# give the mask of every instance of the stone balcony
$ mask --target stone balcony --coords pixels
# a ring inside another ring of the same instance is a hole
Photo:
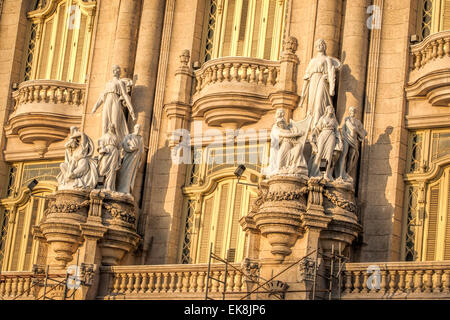
[[[203,119],[208,125],[232,129],[236,129],[248,124],[256,123],[267,111],[281,107],[287,110],[292,110],[297,106],[298,98],[296,91],[296,69],[299,62],[298,58],[295,54],[296,48],[296,39],[290,39],[291,43],[286,45],[279,61],[273,61],[244,57],[225,57],[208,61],[199,69],[195,71],[194,94],[192,98],[192,118]]]
[[[426,99],[433,106],[450,106],[450,31],[443,31],[429,36],[419,43],[411,46],[410,52],[411,58],[411,67],[408,82],[406,88],[407,100]]]
[[[350,263],[346,264],[344,269],[343,288],[342,299],[450,299],[450,261],[443,261],[441,262],[385,262],[363,263]],[[374,267],[379,267],[379,286],[374,286],[371,288],[367,287],[368,280],[374,278],[375,273],[373,273]]]
[[[31,149],[43,157],[51,144],[65,139],[70,131],[70,127],[80,125],[82,117],[82,109],[85,98],[85,85],[52,80],[33,80],[21,83],[18,89],[13,93],[14,109],[5,128],[5,131],[8,138],[18,137],[23,144],[27,145],[31,145]],[[5,154],[7,158],[13,151],[7,150]],[[11,158],[15,157],[11,154]]]
[[[208,270],[208,264],[199,264],[197,265],[154,265],[101,267],[103,288],[100,288],[98,299],[113,300],[165,300],[169,299],[180,300],[204,300],[206,297],[206,285]],[[227,274],[227,278],[226,299],[239,299],[243,297],[247,294],[247,287],[244,275],[235,269],[240,269],[240,264],[233,264],[233,267],[228,267]],[[222,299],[224,290],[223,285],[216,281],[210,280],[210,287],[208,297],[215,299]],[[210,276],[223,281],[225,274],[225,264],[211,264]]]

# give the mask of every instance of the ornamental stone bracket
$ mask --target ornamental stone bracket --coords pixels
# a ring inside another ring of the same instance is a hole
[[[34,234],[37,239],[48,244],[48,249],[47,263],[52,267],[63,269],[70,263],[74,261],[74,255],[77,250],[81,251],[80,263],[108,265],[118,265],[126,253],[136,249],[141,237],[136,232],[136,212],[134,200],[130,196],[113,192],[104,192],[100,190],[61,190],[50,196],[50,203],[43,219],[35,229]]]
[[[327,182],[319,178],[312,178],[308,179],[299,177],[274,175],[260,185],[258,198],[247,216],[240,219],[241,226],[248,236],[248,241],[259,248],[249,253],[248,257],[254,259],[261,258],[261,253],[269,250],[275,263],[282,263],[288,256],[290,260],[300,258],[314,250],[321,249],[328,251],[334,245],[337,251],[339,246],[342,251],[350,245],[362,229],[358,223],[353,186],[344,183],[334,182]],[[257,237],[259,233],[265,241]],[[265,248],[265,242],[271,247]]]
[[[12,95],[14,106],[14,110],[9,117],[8,123],[5,127],[5,131],[7,139],[13,139],[17,136],[25,145],[20,151],[22,156],[24,152],[32,153],[36,153],[42,158],[47,152],[50,145],[56,142],[63,141],[67,136],[72,126],[77,126],[81,123],[82,115],[82,108],[85,98],[85,85],[53,80],[32,80],[21,83],[16,91]],[[17,152],[20,152],[15,149],[7,146],[5,153],[7,160],[14,160]],[[63,148],[61,148],[61,154],[63,154]]]

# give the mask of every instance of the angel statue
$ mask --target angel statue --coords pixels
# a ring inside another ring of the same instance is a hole
[[[326,55],[327,46],[323,39],[318,39],[315,44],[317,52],[317,56],[310,61],[305,73],[304,80],[304,84],[301,95],[302,97],[299,105],[301,106],[306,98],[308,103],[308,114],[312,114],[312,128],[315,128],[320,118],[326,113],[326,106],[333,105],[331,97],[335,95],[336,79],[336,71],[341,68],[341,62],[337,59]]]
[[[103,103],[102,124],[102,133],[103,135],[107,133],[110,124],[114,124],[119,141],[123,140],[125,136],[129,134],[129,130],[127,124],[122,108],[124,105],[128,110],[130,115],[135,122],[136,118],[130,95],[132,86],[134,85],[133,81],[129,79],[120,79],[121,68],[115,64],[112,69],[113,75],[113,79],[107,82],[105,89],[92,110],[93,115]]]

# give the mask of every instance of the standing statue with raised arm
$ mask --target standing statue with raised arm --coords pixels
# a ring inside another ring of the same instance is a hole
[[[359,158],[359,143],[363,141],[367,134],[366,130],[365,130],[361,121],[356,118],[356,107],[349,107],[349,114],[351,115],[345,118],[343,126],[341,130],[341,134],[343,142],[343,150],[338,163],[335,174],[338,179],[343,181],[353,183],[353,178],[349,175],[354,168]]]
[[[340,69],[341,65],[340,61],[335,58],[327,56],[326,53],[327,46],[323,38],[316,41],[315,45],[317,52],[317,56],[312,59],[309,63],[305,73],[300,105],[302,105],[304,100],[307,99],[308,105],[308,114],[312,115],[312,129],[316,126],[320,118],[325,114],[327,106],[333,105],[332,98],[335,94],[336,80],[336,71]]]
[[[113,79],[106,83],[106,87],[103,93],[99,98],[92,111],[94,114],[103,103],[102,124],[102,133],[106,134],[110,123],[114,124],[119,141],[122,141],[129,132],[126,119],[122,110],[123,106],[127,108],[134,122],[136,119],[134,112],[134,110],[129,93],[130,86],[132,86],[132,80],[126,79],[120,79],[121,68],[115,64],[112,69],[113,75]]]

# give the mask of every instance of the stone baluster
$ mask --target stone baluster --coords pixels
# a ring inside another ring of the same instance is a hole
[[[155,280],[155,288],[154,292],[159,293],[161,292],[162,276],[162,274],[158,272],[158,273],[155,274],[156,279]]]
[[[200,273],[196,272],[192,272],[191,275],[190,283],[189,292],[191,292],[195,293],[197,289],[198,284],[197,282],[198,274]]]
[[[34,87],[34,97],[33,101],[36,102],[40,102],[40,96],[41,86],[39,85]]]
[[[436,270],[435,273],[433,284],[433,292],[435,293],[439,293],[443,290],[441,290],[442,282],[442,278],[443,270]]]
[[[270,85],[275,85],[276,82],[275,77],[275,69],[276,71],[275,67],[269,67],[268,70],[268,75],[267,84]]]
[[[224,63],[223,65],[222,63],[218,65],[218,81],[221,82],[223,81],[225,77],[224,76],[224,66],[225,68]]]
[[[232,292],[234,291],[234,287],[235,275],[236,271],[232,270],[230,271],[228,271],[227,282],[227,287],[226,291],[228,292]]]
[[[442,58],[444,55],[444,43],[445,43],[444,39],[440,39],[436,42],[438,42],[438,48],[437,53],[439,58]]]
[[[239,75],[239,71],[241,64],[239,63],[233,63],[233,75],[232,80],[236,81],[240,81]]]
[[[256,81],[256,71],[257,67],[256,65],[252,65],[250,66],[251,70],[250,77],[250,81],[248,82],[252,83],[255,83]]]
[[[437,41],[433,41],[431,44],[432,51],[431,56],[434,61],[438,56],[438,46]]]
[[[16,295],[18,296],[22,296],[24,293],[24,278],[20,277],[18,280],[17,290],[17,294]]]
[[[368,274],[367,272],[363,272],[362,291],[361,289],[362,294],[363,293],[368,293],[369,291],[367,285],[368,278]]]
[[[5,292],[6,294],[6,282],[4,281],[2,282],[0,282],[0,298],[6,295]]]
[[[155,273],[153,272],[152,271],[149,275],[149,281],[148,288],[148,292],[151,293],[155,291]]]
[[[74,89],[72,88],[66,88],[67,95],[67,99],[66,100],[67,104],[72,105],[74,104],[73,99]]]
[[[178,272],[176,273],[177,277],[176,292],[182,292],[183,282],[183,274],[182,272]]]
[[[113,294],[115,294],[119,293],[120,288],[121,278],[119,274],[115,273],[113,273],[112,280],[112,284],[113,282],[112,288],[110,292]]]
[[[224,63],[224,73],[225,71],[224,77],[226,81],[231,81],[231,68],[232,64],[230,63]]]
[[[432,292],[433,282],[432,283],[433,270],[426,270],[425,273],[425,281],[424,279],[425,284],[425,288],[424,292],[426,293],[430,293]]]
[[[415,288],[414,292],[416,293],[420,293],[422,292],[423,282],[423,270],[417,270],[415,274]]]
[[[10,297],[15,297],[17,294],[18,279],[17,278],[13,278],[11,282],[11,286]]]
[[[414,272],[413,270],[410,270],[406,271],[406,276],[405,291],[406,293],[410,293],[413,292],[414,286]]]
[[[345,281],[344,292],[347,294],[351,293],[352,289],[352,272],[350,271],[345,271],[344,276],[345,274]]]
[[[353,272],[354,278],[354,284],[353,293],[359,293],[360,291],[360,287],[361,285],[360,280],[360,276],[361,272],[359,271],[355,271]]]
[[[219,282],[214,280],[211,280],[211,284],[210,282],[211,288],[211,292],[219,292]],[[216,279],[220,279],[220,271],[217,271],[213,272],[213,277]]]
[[[170,292],[175,292],[176,286],[176,273],[174,272],[170,272],[169,274],[170,278],[169,289]]]
[[[380,290],[383,294],[387,291],[387,277],[388,275],[386,270],[381,270],[380,273],[381,273]]]
[[[147,293],[148,287],[149,275],[150,274],[145,272],[143,273],[142,274],[142,281],[139,293],[142,294]]]
[[[168,272],[164,272],[163,275],[162,292],[168,292],[169,288],[169,274]]]
[[[396,290],[397,271],[395,270],[390,270],[388,271],[389,277],[389,293],[393,294]]]
[[[190,277],[191,272],[183,272],[183,283],[181,292],[188,292],[189,289],[189,285]]]
[[[205,288],[206,273],[204,272],[200,272],[198,276],[197,283],[197,292],[204,292]]]
[[[445,39],[444,52],[447,56],[450,56],[450,37]]]
[[[242,284],[242,274],[240,272],[236,272],[235,274],[235,278],[233,292],[241,292]]]
[[[250,65],[248,64],[242,64],[242,70],[241,81],[246,82],[248,82],[248,69]]]
[[[213,66],[212,67],[212,82],[215,83],[218,81],[218,67],[219,66],[215,65]]]
[[[414,65],[415,69],[419,69],[421,66],[421,62],[422,56],[421,52],[417,52],[414,54],[415,58],[415,63]]]
[[[398,273],[399,276],[398,281],[398,289],[400,292],[404,292],[406,291],[405,288],[406,283],[405,282],[406,271],[404,270],[399,270]]]
[[[443,290],[444,293],[450,293],[450,270],[445,270],[444,273]]]
[[[202,87],[202,78],[200,73],[198,71],[195,75],[196,79],[196,93],[199,93],[201,91]]]
[[[127,276],[128,280],[128,284],[126,289],[126,293],[129,294],[133,292],[134,286],[134,274],[132,273],[128,273]]]
[[[264,75],[266,68],[265,66],[259,66],[258,84],[258,85],[262,85],[266,84],[264,82]]]
[[[133,292],[134,293],[136,294],[140,292],[141,288],[141,274],[139,273],[134,273],[134,278],[135,280]]]

